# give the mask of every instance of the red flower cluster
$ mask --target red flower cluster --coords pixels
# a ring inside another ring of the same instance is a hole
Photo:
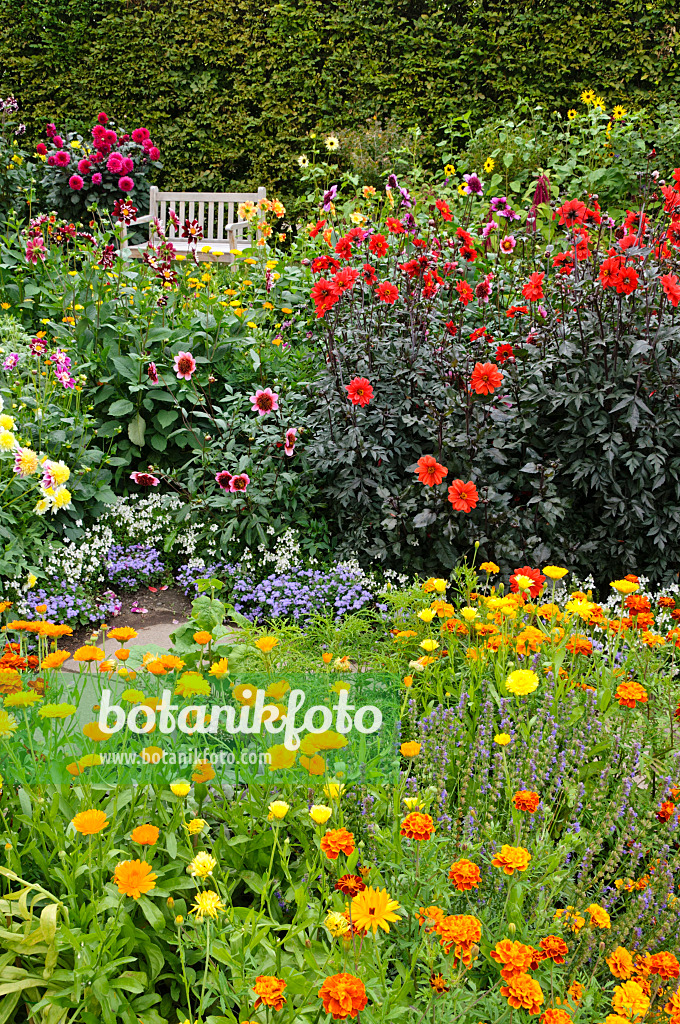
[[[604,289],[615,288],[618,294],[630,295],[636,288],[639,282],[638,275],[634,268],[626,266],[624,256],[610,255],[602,264],[598,275]]]

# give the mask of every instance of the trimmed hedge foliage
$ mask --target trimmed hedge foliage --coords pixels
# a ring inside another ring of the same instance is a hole
[[[427,128],[430,142],[449,117],[471,110],[474,122],[512,105],[519,94],[549,110],[573,106],[582,88],[593,86],[611,103],[650,104],[679,93],[679,9],[662,0],[563,0],[559,5],[542,2],[439,3],[434,0],[340,0],[332,5],[316,0],[83,0],[0,0],[0,93],[14,91],[31,134],[35,139],[48,121],[88,124],[102,107],[118,121],[145,123],[159,143],[165,168],[160,181],[167,186],[249,188],[263,184],[286,196],[296,176],[295,159],[309,130],[336,131],[375,116]]]

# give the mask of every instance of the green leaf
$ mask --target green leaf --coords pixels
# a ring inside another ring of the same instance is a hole
[[[138,413],[128,424],[128,437],[133,444],[140,448],[144,446],[145,433],[146,429],[146,420]]]
[[[134,408],[134,406],[132,402],[126,399],[121,399],[114,402],[109,406],[108,413],[114,417],[120,417],[125,416],[132,412]]]
[[[137,901],[137,905],[139,906],[147,920],[154,930],[159,932],[162,931],[165,925],[165,920],[160,910],[146,896],[141,896]]]

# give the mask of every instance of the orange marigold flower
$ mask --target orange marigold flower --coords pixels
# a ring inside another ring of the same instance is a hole
[[[402,836],[420,841],[425,841],[430,839],[435,827],[431,815],[416,811],[409,814],[402,822],[400,832]]]
[[[640,613],[649,613],[651,610],[651,605],[649,599],[645,596],[638,594],[632,594],[627,596],[624,602],[624,607],[629,611],[631,615],[636,615]]]
[[[502,869],[506,875],[513,875],[514,871],[522,872],[526,870],[531,859],[531,855],[528,850],[522,847],[514,847],[504,844],[501,849],[492,860],[493,865]]]
[[[541,1024],[572,1024],[572,1020],[570,1016],[566,1011],[559,1009],[548,1008],[542,1015],[540,1019]]]
[[[262,1004],[275,1010],[281,1010],[286,1000],[282,994],[287,985],[285,981],[274,976],[257,976],[254,989],[258,996],[254,1006],[255,1010]]]
[[[321,848],[328,858],[332,860],[336,860],[340,852],[344,852],[346,856],[350,856],[355,848],[353,833],[344,828],[328,830],[322,839],[320,844]]]
[[[438,923],[444,919],[444,912],[441,908],[434,906],[430,906],[425,908],[421,906],[418,915],[418,922],[420,926],[425,926],[425,932],[429,934],[437,930]]]
[[[522,790],[515,793],[513,797],[513,804],[516,809],[521,811],[525,811],[532,814],[536,812],[540,801],[540,796],[536,792],[528,790]]]
[[[573,906],[569,906],[556,910],[553,920],[559,920],[564,919],[564,921],[573,932],[578,932],[585,924],[585,918],[579,914]]]
[[[613,976],[619,979],[625,980],[629,978],[633,972],[633,957],[624,947],[619,946],[605,959]]]
[[[632,680],[627,680],[620,684],[615,692],[615,696],[620,706],[634,709],[637,702],[645,703],[648,699],[647,691],[638,683]]]
[[[12,694],[21,691],[23,687],[22,679],[18,672],[13,668],[0,667],[0,694]]]
[[[322,999],[324,1012],[330,1014],[334,1020],[343,1020],[349,1017],[355,1018],[359,1012],[363,1010],[368,1002],[364,984],[359,978],[347,973],[340,973],[329,977],[324,981],[317,995]]]
[[[426,486],[435,486],[440,484],[447,475],[448,471],[447,467],[440,465],[433,456],[428,455],[420,458],[417,463],[417,467],[418,481]]]
[[[674,816],[675,810],[675,804],[670,801],[663,801],[656,815],[658,821],[663,823],[668,822]]]
[[[479,887],[480,879],[480,870],[474,863],[466,859],[461,859],[451,865],[448,877],[459,891],[465,891]]]
[[[525,973],[532,968],[535,952],[533,948],[516,941],[505,939],[498,942],[490,954],[494,960],[503,965],[501,971],[501,977],[507,981],[514,977]]]
[[[501,988],[501,995],[507,999],[510,1006],[516,1009],[522,1008],[532,1015],[540,1014],[540,1006],[544,1001],[543,993],[539,984],[527,974],[523,973],[509,979],[508,985]]]
[[[453,947],[454,959],[460,959],[469,969],[473,959],[473,947],[477,945],[481,938],[481,923],[476,917],[469,915],[450,915],[441,919],[436,923],[435,930],[440,936],[440,944],[448,955]]]
[[[441,973],[432,973],[430,977],[430,985],[433,991],[440,993],[448,992],[450,988],[446,983],[446,981]]]
[[[662,951],[651,955],[650,960],[650,973],[657,975],[664,980],[675,979],[680,976],[680,964],[674,954],[666,951]]]
[[[575,980],[574,980],[567,990],[567,994],[571,997],[573,1003],[577,1006],[582,1002],[584,991],[582,984]]]
[[[630,1021],[640,1020],[646,1015],[650,1001],[643,989],[636,981],[630,980],[620,985],[615,987],[612,999],[612,1008],[618,1015],[626,1018]]]
[[[557,964],[564,963],[568,954],[568,947],[565,941],[561,937],[553,935],[549,935],[539,941],[539,945],[543,953],[543,959],[551,959]]]
[[[159,827],[148,824],[143,824],[135,828],[131,834],[131,840],[141,845],[155,845],[158,840],[160,832]]]
[[[136,900],[142,895],[147,893],[155,888],[157,875],[152,872],[152,866],[148,863],[138,859],[119,862],[114,871],[113,880],[121,894],[131,897]]]
[[[598,927],[604,929],[611,929],[611,921],[609,913],[602,907],[597,904],[593,903],[586,908],[586,912],[590,913],[590,923],[591,927]]]
[[[592,643],[588,637],[580,634],[576,634],[570,638],[566,645],[566,649],[572,653],[588,656],[592,654],[593,648]]]
[[[366,886],[362,878],[356,875],[350,874],[346,874],[339,878],[334,887],[337,890],[350,897],[353,897],[364,890]]]
[[[75,661],[90,663],[91,662],[103,661],[105,657],[105,652],[99,647],[91,645],[85,645],[80,647],[74,652],[73,657]]]
[[[71,823],[76,831],[83,835],[93,835],[99,833],[108,826],[107,815],[103,811],[96,809],[91,809],[79,813],[72,819]]]

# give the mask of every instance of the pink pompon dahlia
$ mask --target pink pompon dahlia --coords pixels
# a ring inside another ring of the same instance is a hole
[[[270,387],[263,390],[257,390],[254,395],[249,398],[252,404],[252,411],[256,411],[260,417],[272,412],[276,412],[279,408],[278,403],[278,394],[273,392]]]
[[[134,482],[143,487],[156,487],[160,482],[160,480],[150,473],[138,472],[134,472],[129,476]]]
[[[196,370],[196,362],[190,352],[179,351],[174,358],[174,368],[177,378],[189,381]]]
[[[235,493],[244,492],[249,484],[250,483],[250,479],[247,474],[243,473],[232,477],[229,484],[229,488],[230,492]]]
[[[70,188],[75,191],[79,191],[83,189],[84,181],[82,177],[78,174],[73,174],[69,179],[68,183]]]
[[[134,188],[134,182],[132,178],[126,175],[118,179],[118,187],[124,192],[131,192]]]

